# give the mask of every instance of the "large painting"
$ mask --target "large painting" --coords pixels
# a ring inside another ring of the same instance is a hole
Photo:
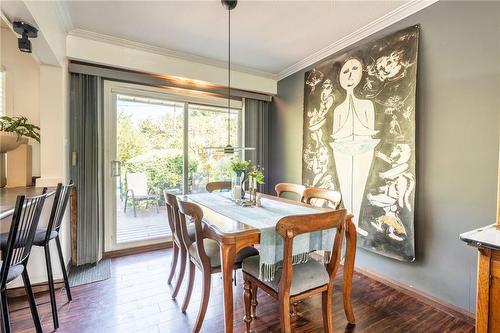
[[[353,214],[358,233],[358,245],[383,255],[406,261],[413,261],[415,257],[414,231],[415,165],[415,107],[419,26],[413,26],[356,48],[351,51],[324,62],[305,74],[304,103],[303,178],[304,185],[334,189],[341,192],[344,207]]]

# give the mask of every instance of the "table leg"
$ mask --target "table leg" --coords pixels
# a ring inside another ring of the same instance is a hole
[[[224,313],[224,319],[225,333],[233,333],[233,289],[232,280],[233,276],[234,262],[236,254],[236,248],[235,244],[221,244],[221,254],[223,285]]]
[[[350,324],[355,324],[355,319],[353,310],[352,305],[352,281],[354,269],[354,265],[356,253],[356,247],[357,235],[356,228],[353,222],[352,223],[352,218],[348,218],[346,222],[346,255],[344,263],[344,280],[343,301],[345,314],[347,319]]]

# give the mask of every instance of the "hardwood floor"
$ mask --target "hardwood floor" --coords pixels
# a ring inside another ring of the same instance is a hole
[[[197,273],[192,299],[186,315],[181,314],[180,307],[185,292],[182,288],[178,302],[170,299],[171,286],[167,286],[171,249],[113,259],[112,276],[109,280],[73,288],[73,302],[67,303],[64,290],[58,290],[58,300],[60,328],[57,332],[90,332],[94,333],[135,332],[157,333],[162,332],[190,332],[195,320],[201,295],[201,274]],[[334,326],[335,332],[371,333],[408,332],[474,332],[474,326],[362,275],[355,274],[353,284],[353,304],[357,322],[355,326],[348,325],[343,312],[341,292],[341,270],[336,280],[336,290],[334,302]],[[315,297],[301,303],[298,307],[299,315],[293,323],[293,329],[297,332],[323,332],[321,310],[321,297]],[[257,312],[258,318],[252,322],[255,333],[272,332],[279,332],[279,319],[277,302],[260,291]],[[218,275],[213,275],[212,292],[209,306],[202,331],[213,333],[223,332],[222,283]],[[13,332],[34,332],[31,316],[25,300],[21,298],[9,299]],[[243,319],[244,309],[241,272],[238,272],[238,285],[235,291],[235,332],[245,332]],[[53,332],[48,294],[37,294],[38,308],[41,316],[44,332]]]

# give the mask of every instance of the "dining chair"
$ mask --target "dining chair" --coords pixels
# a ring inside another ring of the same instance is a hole
[[[185,312],[189,304],[193,288],[196,268],[200,269],[203,275],[202,293],[202,297],[200,306],[195,324],[192,331],[196,333],[201,330],[202,325],[206,312],[209,301],[211,285],[211,276],[212,274],[221,272],[221,260],[220,247],[216,241],[206,238],[203,231],[203,213],[200,207],[194,203],[185,201],[179,197],[177,198],[180,214],[180,225],[183,237],[182,238],[188,251],[189,261],[189,277],[184,301],[182,305],[182,312]],[[258,251],[252,247],[245,247],[237,253],[234,265],[235,269],[241,268],[241,263],[245,258],[258,255]],[[187,234],[187,228],[186,221],[189,220],[195,225],[195,241],[191,241]]]
[[[345,230],[346,209],[342,209],[314,214],[288,216],[279,220],[276,226],[276,231],[283,239],[283,260],[282,267],[277,270],[275,277],[272,281],[260,281],[259,274],[260,256],[255,256],[245,259],[242,264],[244,287],[245,316],[246,332],[250,332],[252,319],[256,317],[256,307],[257,303],[254,296],[259,288],[275,299],[279,300],[281,332],[291,333],[291,310],[292,304],[296,303],[313,295],[322,294],[322,311],[324,328],[325,332],[333,332],[333,298],[334,280],[340,261],[340,256]],[[307,233],[319,231],[333,228],[337,229],[334,238],[331,259],[326,265],[311,258],[305,263],[292,265],[293,249],[293,241],[295,237]]]
[[[206,188],[207,192],[211,193],[215,191],[231,190],[231,185],[232,185],[230,181],[214,181],[216,182],[211,182],[207,183]]]
[[[332,190],[320,188],[308,188],[304,190],[303,197],[303,201],[308,204],[316,206],[322,206],[318,200],[323,200],[328,203],[330,208],[337,209],[341,208],[342,202],[342,196],[340,192]]]
[[[26,268],[31,251],[38,224],[45,200],[46,194],[41,195],[28,198],[18,195],[7,240],[7,246],[2,251],[2,255],[3,259],[0,263],[0,301],[2,310],[1,315],[2,318],[1,323],[2,332],[7,333],[11,332],[7,299],[6,292],[6,285],[18,277],[22,277],[35,327],[37,333],[41,333],[42,329],[29,277]]]
[[[303,185],[290,183],[279,183],[275,186],[275,190],[278,197],[282,197],[283,194],[288,193],[294,193],[298,195],[299,197],[299,201],[302,201],[304,190],[307,188]]]
[[[173,246],[173,252],[168,280],[168,284],[171,284],[174,276],[179,258],[180,256],[180,266],[177,279],[171,296],[174,300],[177,296],[179,291],[184,277],[187,258],[187,250],[182,239],[179,217],[179,210],[176,196],[164,190],[164,198],[166,203],[168,222],[172,232]],[[190,240],[194,242],[195,236],[195,231],[193,223],[187,226],[187,233]]]

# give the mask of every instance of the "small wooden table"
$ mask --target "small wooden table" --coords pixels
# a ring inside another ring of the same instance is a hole
[[[461,234],[460,237],[463,241],[472,246],[477,247],[478,251],[478,266],[476,310],[476,333],[493,333],[500,332],[500,225],[492,225]]]
[[[260,230],[247,225],[230,218],[212,209],[197,203],[202,208],[204,215],[204,232],[207,237],[218,242],[221,249],[221,255],[223,286],[225,330],[226,333],[232,333],[234,321],[233,300],[233,286],[232,282],[234,261],[237,252],[247,246],[260,243]],[[343,297],[344,309],[348,322],[354,324],[355,322],[354,314],[352,308],[351,295],[355,256],[356,252],[356,232],[355,227],[351,219],[346,220],[346,255],[344,265],[344,276]],[[325,210],[325,208],[318,208],[302,203],[267,195],[262,195],[263,198],[284,202],[290,204],[301,205],[320,210]]]

